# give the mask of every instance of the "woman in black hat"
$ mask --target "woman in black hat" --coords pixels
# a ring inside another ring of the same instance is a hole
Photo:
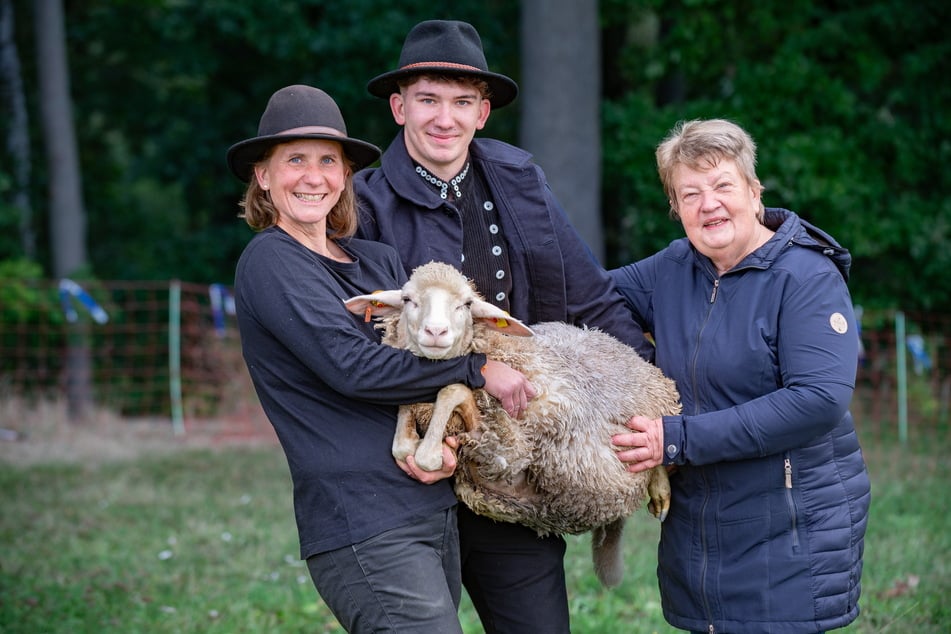
[[[474,138],[485,125],[492,109],[505,106],[517,97],[517,84],[506,76],[489,71],[479,35],[471,24],[457,21],[433,20],[417,24],[407,35],[397,68],[372,79],[367,86],[372,95],[388,100],[394,119],[403,128],[381,158],[381,168],[362,171],[355,180],[362,215],[359,235],[395,246],[407,271],[434,259],[454,265],[473,281],[486,299],[525,322],[559,321],[600,328],[648,355],[649,347],[608,276],[573,227],[548,186],[545,175],[525,151],[496,140]],[[459,518],[464,583],[487,632],[529,632],[562,633],[570,631],[564,564],[565,542],[561,536],[538,537],[533,529],[486,519],[461,506]]]
[[[237,264],[235,287],[236,309],[244,357],[261,404],[278,435],[290,467],[301,550],[319,594],[349,632],[462,632],[456,615],[461,592],[455,498],[448,478],[455,466],[454,454],[446,447],[443,471],[428,473],[418,470],[411,459],[397,465],[390,454],[398,405],[434,399],[440,387],[457,382],[494,392],[504,403],[531,397],[531,386],[520,373],[477,354],[436,363],[381,344],[374,326],[348,312],[341,299],[403,284],[407,278],[395,251],[384,244],[352,238],[356,225],[352,173],[379,158],[377,147],[349,136],[334,99],[319,89],[297,85],[279,89],[269,100],[256,136],[231,146],[226,156],[230,169],[248,185],[241,205],[246,223],[259,232],[246,247]]]

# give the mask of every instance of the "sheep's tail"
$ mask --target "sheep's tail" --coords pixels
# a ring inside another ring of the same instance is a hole
[[[614,587],[620,584],[624,574],[624,565],[621,540],[624,526],[625,518],[621,518],[608,524],[596,527],[591,531],[592,545],[592,558],[596,574],[603,586],[608,587]]]

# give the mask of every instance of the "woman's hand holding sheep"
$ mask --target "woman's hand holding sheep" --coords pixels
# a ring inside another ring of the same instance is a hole
[[[520,372],[501,362],[489,359],[481,371],[486,381],[484,390],[498,400],[508,415],[514,418],[521,418],[528,405],[528,401],[536,397],[536,390],[529,380]]]
[[[397,460],[398,466],[410,477],[424,484],[432,484],[453,475],[457,465],[456,451],[458,447],[458,439],[454,436],[448,436],[443,439],[442,450],[442,467],[434,471],[425,471],[418,467],[415,462],[414,455],[407,456],[405,461]]]
[[[634,416],[625,424],[633,432],[613,435],[612,441],[616,448],[618,458],[627,465],[627,470],[633,473],[642,472],[662,464],[664,454],[663,449],[664,431],[662,418],[650,419],[643,416]]]

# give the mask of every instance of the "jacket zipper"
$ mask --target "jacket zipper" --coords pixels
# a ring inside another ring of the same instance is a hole
[[[709,318],[712,308],[705,316],[703,324],[697,334],[693,357],[689,365],[691,377],[691,381],[694,386],[695,393],[699,394],[701,392],[696,389],[697,381],[696,373],[697,363],[697,359],[700,353],[703,331]],[[713,281],[713,289],[708,303],[712,305],[716,299],[719,282],[719,277]]]
[[[704,474],[703,479],[706,491],[704,500],[701,510],[700,518],[701,534],[701,549],[703,554],[701,567],[700,588],[700,594],[706,614],[708,618],[708,634],[715,634],[716,630],[714,625],[711,611],[706,591],[707,573],[709,563],[708,558],[706,522],[705,523],[706,508],[709,502],[709,487]],[[719,277],[713,281],[713,286],[709,301],[711,305],[716,302],[719,284]],[[702,335],[702,328],[700,333],[698,333],[698,342],[693,362],[693,369],[695,372],[696,366],[696,359],[700,349],[699,341]],[[696,377],[694,373],[694,384],[696,384]],[[706,317],[709,318],[709,311]]]
[[[798,528],[797,521],[797,513],[792,491],[793,485],[791,459],[787,452],[784,456],[784,487],[786,499],[789,510],[791,522],[791,533],[794,550],[798,550],[799,546]]]
[[[710,304],[713,304],[716,300],[718,291],[719,283],[719,279],[714,280],[712,292],[709,301]]]

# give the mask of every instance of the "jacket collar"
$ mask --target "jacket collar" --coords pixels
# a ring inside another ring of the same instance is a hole
[[[381,169],[387,180],[400,186],[394,186],[403,198],[420,208],[435,210],[441,208],[444,201],[435,194],[430,186],[415,173],[414,163],[409,155],[406,146],[402,127],[381,158]],[[484,176],[496,166],[520,170],[533,169],[532,155],[524,150],[495,139],[474,138],[469,146],[470,159],[474,169],[480,170]]]
[[[402,127],[381,158],[381,168],[388,181],[398,185],[393,188],[399,191],[401,196],[418,208],[434,210],[439,209],[445,202],[433,191],[432,187],[416,174],[413,160],[409,156],[405,143],[404,132]]]
[[[776,233],[766,243],[748,255],[731,270],[735,271],[750,268],[768,269],[791,244],[819,252],[831,260],[845,280],[848,281],[851,262],[851,256],[848,250],[840,245],[831,235],[799,217],[795,212],[781,208],[765,208],[765,225]],[[683,242],[688,246],[688,252],[692,252],[698,264],[716,278],[715,269],[708,259],[691,246],[688,239],[682,238]]]

